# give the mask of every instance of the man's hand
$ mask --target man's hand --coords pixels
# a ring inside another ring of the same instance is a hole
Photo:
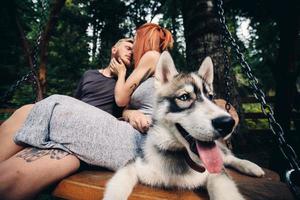
[[[125,121],[129,122],[133,127],[143,133],[147,132],[150,126],[151,122],[151,118],[147,116],[143,113],[137,110],[124,110],[123,115]]]
[[[121,75],[125,75],[126,73],[126,67],[122,60],[119,57],[117,61],[115,58],[112,58],[110,63],[109,66],[110,69],[113,75],[117,76],[117,77]]]

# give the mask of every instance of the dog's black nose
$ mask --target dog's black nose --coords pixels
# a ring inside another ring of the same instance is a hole
[[[212,124],[214,128],[218,131],[221,136],[224,137],[231,133],[235,124],[235,122],[233,118],[228,116],[220,116],[222,117],[218,117],[212,120]]]

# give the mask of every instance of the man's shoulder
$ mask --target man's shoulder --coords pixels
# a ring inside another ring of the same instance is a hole
[[[83,75],[83,80],[86,81],[92,81],[90,80],[97,81],[102,81],[115,82],[116,80],[112,77],[108,77],[101,73],[99,69],[90,69],[86,71],[85,71]]]
[[[90,70],[86,70],[83,75],[84,76],[86,76],[92,74],[99,74],[99,70],[97,69],[88,69]]]

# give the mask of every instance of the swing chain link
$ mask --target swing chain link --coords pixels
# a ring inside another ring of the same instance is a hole
[[[230,100],[231,99],[232,83],[230,79],[230,71],[229,62],[229,58],[226,47],[224,44],[225,39],[226,39],[224,35],[223,34],[220,38],[220,44],[222,52],[224,68],[224,74],[225,80],[224,78],[225,86],[225,102],[226,100],[225,108],[228,113],[231,107]]]
[[[23,83],[27,82],[32,84],[32,85],[34,96],[36,96],[37,84],[38,79],[37,76],[38,67],[39,51],[40,45],[42,41],[44,30],[44,23],[43,23],[46,19],[46,17],[45,12],[46,12],[48,8],[48,4],[45,0],[37,1],[38,5],[38,6],[42,7],[43,13],[42,11],[43,15],[42,14],[38,27],[39,36],[38,34],[36,41],[35,39],[34,45],[31,50],[30,55],[32,59],[33,69],[31,69],[28,73],[23,76],[12,85],[11,85],[9,89],[5,92],[0,101],[1,105],[9,103],[7,102],[11,99],[15,92],[22,84]]]
[[[32,50],[33,64],[35,72],[36,71],[38,70],[38,66],[37,62],[39,59],[39,50],[40,46],[43,41],[42,42],[44,31],[44,23],[47,19],[46,11],[48,11],[48,5],[47,0],[42,0],[38,2],[43,11],[41,12],[44,14],[42,14],[38,29],[39,31],[39,35],[38,35],[33,47]]]
[[[298,158],[294,150],[286,141],[284,137],[284,132],[282,128],[279,124],[274,117],[274,112],[270,105],[266,103],[265,94],[261,88],[259,87],[257,78],[253,75],[252,70],[246,61],[243,55],[240,51],[239,47],[230,32],[226,24],[225,19],[223,5],[223,0],[216,0],[217,13],[221,27],[222,35],[224,35],[225,41],[232,49],[235,55],[237,60],[240,64],[244,73],[245,73],[249,80],[249,84],[254,96],[259,102],[261,105],[261,109],[264,115],[268,118],[269,126],[272,132],[275,136],[279,145],[280,150],[292,169],[287,172],[286,175],[287,182],[293,193],[299,199],[299,191],[297,190],[291,177],[294,172],[298,174],[293,176],[299,175],[300,171]]]
[[[20,86],[23,82],[27,82],[32,79],[32,75],[33,71],[31,71],[19,79],[16,83],[11,86],[10,87],[1,99],[1,104],[4,104],[8,102],[8,101],[12,96],[16,89],[20,87]]]

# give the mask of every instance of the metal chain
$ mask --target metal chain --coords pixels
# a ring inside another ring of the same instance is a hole
[[[222,50],[222,54],[224,67],[224,71],[225,91],[225,102],[226,100],[225,108],[227,111],[228,113],[231,107],[230,101],[232,94],[231,95],[232,88],[232,84],[230,74],[229,59],[226,47],[224,44],[224,42],[226,39],[224,35],[222,34],[220,37],[220,46]]]
[[[269,123],[269,126],[272,132],[276,137],[280,149],[283,155],[288,162],[290,166],[293,170],[291,171],[299,174],[300,172],[299,165],[299,161],[297,156],[294,150],[286,141],[284,137],[284,132],[282,128],[279,123],[275,120],[274,116],[274,112],[270,105],[266,103],[265,94],[262,90],[258,85],[258,80],[253,74],[251,68],[245,60],[243,55],[240,51],[238,46],[235,40],[230,33],[226,24],[225,19],[222,0],[216,0],[217,12],[221,26],[222,33],[230,46],[231,46],[232,50],[236,56],[236,58],[240,64],[249,81],[250,87],[253,93],[255,98],[258,100],[261,105],[261,109],[264,114],[267,118]],[[299,195],[299,191],[296,191],[294,186],[291,180],[287,182],[295,195]],[[291,175],[285,175],[289,178]]]
[[[12,85],[10,87],[6,92],[0,99],[0,105],[7,104],[8,102],[12,97],[14,93],[22,84],[23,83],[27,82],[31,82],[33,87],[33,92],[36,96],[35,89],[36,91],[37,82],[35,81],[39,80],[37,78],[38,65],[39,53],[39,48],[43,37],[44,23],[47,17],[46,16],[46,12],[48,8],[48,4],[46,0],[42,0],[38,2],[39,6],[42,7],[43,13],[42,17],[39,23],[38,28],[39,35],[38,35],[33,47],[32,47],[30,55],[32,58],[33,66],[33,70],[23,76]]]
[[[40,7],[42,7],[43,13],[38,27],[39,33],[32,49],[32,53],[31,54],[33,58],[33,62],[34,70],[37,71],[38,69],[37,60],[38,62],[39,56],[39,48],[42,41],[43,36],[44,32],[44,27],[45,23],[44,23],[47,19],[46,11],[48,10],[48,6],[49,2],[47,4],[47,0],[40,0],[39,3]]]
[[[7,104],[9,99],[11,99],[12,96],[17,88],[19,88],[19,87],[23,82],[27,82],[27,81],[31,80],[32,74],[33,72],[31,71],[25,75],[19,79],[19,80],[15,82],[16,83],[10,86],[10,87],[3,96],[2,98],[1,96],[1,100],[0,103],[2,107],[5,104]]]

